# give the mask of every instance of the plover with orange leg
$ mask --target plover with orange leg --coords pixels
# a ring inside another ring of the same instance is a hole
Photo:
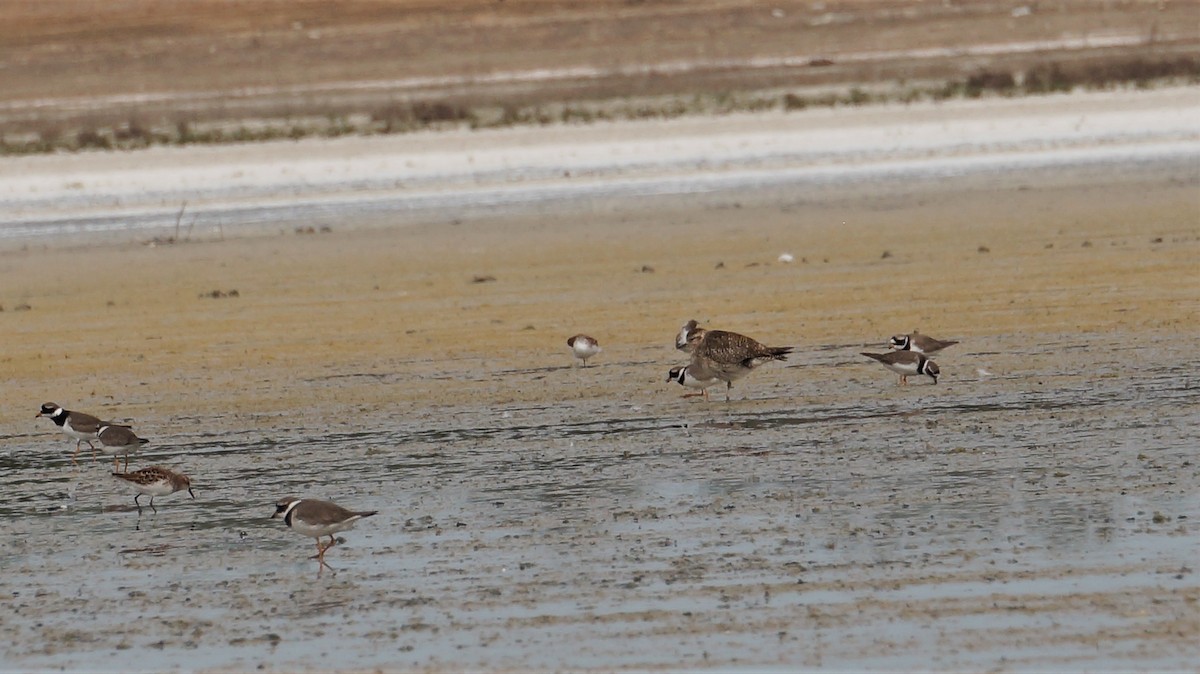
[[[319,574],[322,568],[333,568],[324,562],[324,553],[335,545],[334,533],[351,529],[358,520],[375,515],[379,511],[351,511],[329,501],[288,497],[279,500],[276,504],[276,509],[271,519],[282,518],[287,526],[298,533],[316,539],[317,554],[315,558],[319,561]],[[329,536],[329,543],[323,546],[320,539],[324,536]]]
[[[719,330],[705,330],[701,335],[694,331],[689,340],[692,346],[692,359],[687,368],[696,380],[718,379],[727,383],[727,402],[733,382],[745,376],[764,363],[772,361],[785,361],[794,347],[770,347],[742,334]]]
[[[97,439],[101,444],[100,451],[113,456],[114,460],[114,471],[117,471],[118,455],[124,455],[125,461],[124,470],[128,470],[129,455],[139,449],[143,445],[149,443],[148,439],[140,438],[127,426],[111,424],[103,424],[97,434]]]
[[[907,385],[907,376],[922,375],[929,376],[935,385],[940,374],[940,370],[937,365],[923,354],[918,352],[901,350],[880,354],[861,352],[861,355],[874,359],[890,370],[900,375],[900,385]]]
[[[702,396],[707,402],[709,398],[707,389],[720,381],[717,377],[712,377],[705,379],[698,379],[693,375],[690,367],[686,366],[679,366],[671,369],[668,374],[668,382],[674,381],[687,388],[699,389],[699,393],[687,393],[682,396],[683,398]]]
[[[589,358],[601,352],[602,350],[596,339],[584,334],[578,334],[571,337],[567,340],[567,344],[576,358],[581,359],[585,368]]]
[[[899,351],[912,351],[927,354],[933,353],[958,343],[958,341],[946,340],[948,341],[938,340],[915,331],[910,334],[893,336],[890,340],[890,348]]]
[[[162,467],[154,466],[132,472],[122,473],[111,473],[115,477],[124,480],[131,484],[138,492],[135,496],[135,504],[140,515],[141,509],[139,500],[141,495],[146,494],[150,495],[150,507],[157,512],[153,502],[155,496],[165,496],[185,489],[193,499],[195,499],[190,480],[187,476]]]
[[[77,440],[77,447],[75,452],[72,456],[72,462],[74,463],[83,443],[88,443],[90,448],[95,452],[95,446],[91,443],[96,440],[100,428],[105,422],[94,416],[84,413],[66,410],[54,402],[47,402],[42,405],[35,418],[40,417],[47,417],[57,425],[63,433]]]

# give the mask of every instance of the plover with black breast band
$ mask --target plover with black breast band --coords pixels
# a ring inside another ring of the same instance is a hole
[[[699,393],[687,393],[683,395],[684,398],[702,396],[707,402],[709,399],[708,388],[720,381],[720,378],[712,377],[701,379],[696,378],[689,366],[678,366],[671,369],[668,374],[667,382],[674,381],[687,388],[699,389]]]
[[[67,410],[53,402],[48,402],[41,405],[40,410],[34,418],[47,417],[57,425],[63,433],[77,440],[77,447],[75,453],[71,456],[74,463],[84,441],[88,443],[90,448],[94,451],[96,447],[91,443],[96,440],[101,426],[106,424],[98,418],[89,414]]]
[[[902,351],[912,351],[926,354],[930,354],[959,343],[958,341],[948,340],[939,340],[914,331],[910,334],[893,336],[890,340],[890,347],[895,350]]]
[[[375,515],[379,511],[352,511],[328,501],[293,497],[286,497],[276,502],[276,509],[271,519],[282,519],[287,526],[298,533],[316,539],[317,553],[315,557],[319,563],[319,575],[322,568],[333,568],[324,562],[324,553],[335,544],[334,533],[351,529],[358,520]],[[320,539],[325,536],[329,536],[329,543],[323,546]]]
[[[940,370],[936,364],[921,353],[912,351],[900,350],[881,354],[861,352],[861,355],[874,359],[890,370],[900,375],[900,385],[907,385],[907,376],[922,375],[929,376],[935,385],[940,374]]]

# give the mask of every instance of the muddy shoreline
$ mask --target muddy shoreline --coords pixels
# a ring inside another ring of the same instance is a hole
[[[1184,670],[1194,665],[1200,620],[1196,524],[1200,515],[1196,425],[1198,206],[1194,163],[1148,163],[1040,173],[982,173],[911,182],[582,200],[510,211],[443,214],[394,226],[349,212],[329,233],[281,231],[168,245],[90,239],[0,251],[0,320],[8,385],[0,390],[0,556],[5,666],[24,669],[224,671],[546,669]],[[33,414],[46,399],[130,424],[152,442],[132,465],[164,464],[191,475],[197,498],[162,497],[141,517],[105,461],[70,463],[71,441]],[[671,346],[675,330],[688,317],[798,350],[736,384],[730,402],[683,399],[665,371],[684,360]],[[269,520],[274,500],[291,492],[378,511],[328,554],[338,573],[318,576],[311,543]],[[894,375],[857,354],[912,328],[962,342],[940,355],[941,382],[898,387]],[[565,338],[588,331],[606,348],[586,369],[574,366]]]

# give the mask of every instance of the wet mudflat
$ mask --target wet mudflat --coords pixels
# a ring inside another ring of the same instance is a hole
[[[1137,163],[1056,154],[1017,167],[862,170],[852,179],[640,196],[618,191],[505,210],[456,205],[394,217],[354,203],[262,233],[143,246],[142,230],[0,248],[0,318],[6,385],[0,388],[0,655],[1,669],[267,671],[580,669],[1181,670],[1197,662],[1200,627],[1197,349],[1200,176],[1187,145],[1169,154],[1132,147]],[[72,442],[34,413],[46,400],[125,423],[152,441],[130,467],[159,464],[190,474],[197,499],[174,493],[140,514],[107,460],[70,462]],[[705,402],[665,379],[669,368],[687,361],[671,344],[687,318],[797,350]],[[337,572],[318,575],[313,543],[268,518],[285,495],[326,498],[356,509],[378,509],[326,555]],[[936,387],[915,377],[908,386],[859,351],[884,351],[888,336],[913,329],[962,342],[935,356],[943,374]],[[605,350],[585,369],[574,364],[564,342],[578,331],[597,336]]]
[[[731,402],[678,398],[683,389],[663,382],[667,350],[647,349],[626,360],[598,357],[586,370],[568,364],[480,375],[476,361],[441,361],[373,377],[379,387],[403,387],[432,377],[502,379],[507,386],[543,388],[540,404],[445,404],[408,417],[367,412],[337,428],[303,423],[262,431],[250,424],[211,431],[220,418],[200,417],[168,447],[146,452],[143,461],[195,466],[197,499],[161,497],[140,515],[104,463],[9,451],[0,461],[7,545],[3,551],[4,661],[19,668],[140,669],[146,666],[208,670],[558,668],[1107,668],[1180,669],[1195,661],[1200,594],[1196,573],[1200,478],[1195,456],[1200,357],[1185,343],[1129,335],[1107,349],[1114,367],[1097,368],[1094,345],[1114,335],[1066,334],[970,341],[939,354],[945,376],[936,387],[915,380],[901,389],[891,374],[857,355],[863,344],[821,345],[738,383]],[[332,498],[352,507],[380,509],[328,554],[337,572],[318,575],[311,542],[268,520],[274,498],[289,493]],[[590,385],[624,392],[601,400],[576,394]],[[332,377],[319,384],[335,390],[356,377]]]

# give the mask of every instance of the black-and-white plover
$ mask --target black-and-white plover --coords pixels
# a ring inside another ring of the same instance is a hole
[[[906,385],[908,376],[921,375],[929,376],[935,385],[940,374],[940,370],[936,364],[922,353],[913,351],[898,350],[882,354],[861,352],[861,355],[874,359],[890,370],[900,375],[900,385]]]
[[[316,558],[319,562],[319,569],[326,567],[331,568],[324,561],[324,553],[335,544],[334,533],[351,529],[358,520],[375,515],[379,511],[351,511],[329,501],[288,497],[278,500],[272,519],[282,518],[287,526],[298,533],[316,539],[317,553]],[[324,535],[330,537],[329,543],[322,546],[321,539]]]
[[[78,441],[75,453],[71,456],[74,463],[84,441],[88,443],[90,448],[94,451],[96,447],[91,443],[96,440],[101,426],[105,424],[97,417],[80,412],[70,411],[52,402],[47,402],[42,405],[36,417],[47,417],[57,425],[63,433]]]
[[[684,398],[690,397],[703,396],[706,401],[710,399],[707,389],[720,381],[717,377],[712,377],[702,380],[697,378],[693,375],[690,367],[686,366],[678,366],[671,369],[668,374],[668,381],[674,381],[687,388],[699,389],[699,393],[688,393],[683,395]]]
[[[947,340],[947,341],[938,340],[914,331],[910,334],[893,336],[890,340],[890,347],[895,350],[902,351],[912,351],[927,354],[933,353],[958,343],[958,341]]]

